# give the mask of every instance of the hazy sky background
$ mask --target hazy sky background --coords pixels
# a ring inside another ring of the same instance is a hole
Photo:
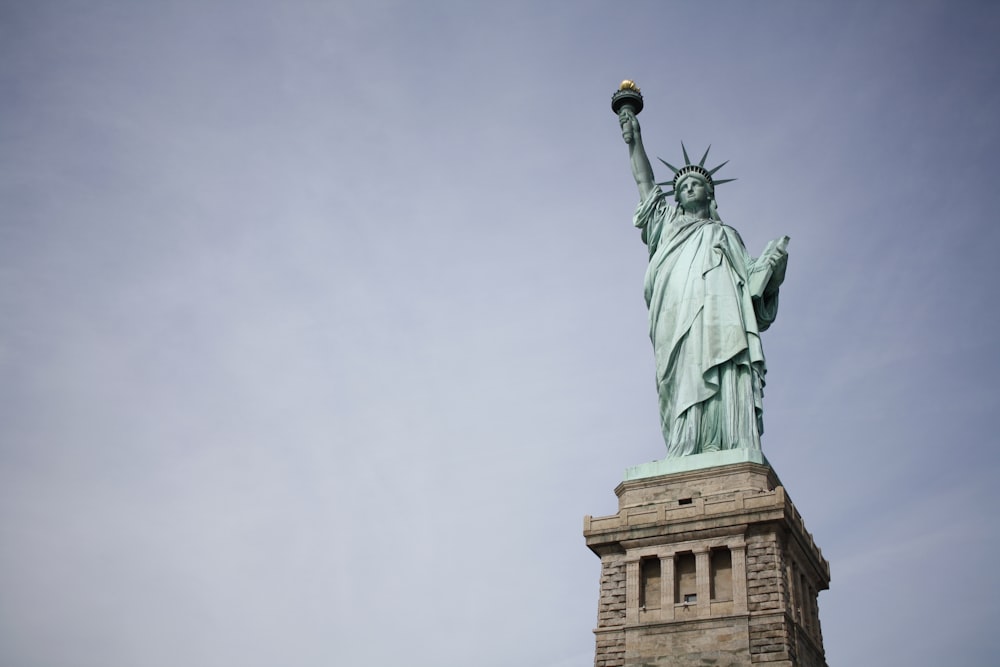
[[[649,153],[677,164],[681,141],[738,180],[719,188],[720,211],[756,255],[772,237],[791,235],[790,260],[778,321],[763,337],[769,366],[763,447],[832,566],[832,587],[819,598],[830,666],[993,666],[998,652],[998,352],[1000,88],[1000,7],[990,2],[363,2],[176,1],[0,2],[0,665],[15,667],[499,666],[566,667],[592,664],[600,561],[583,545],[582,516],[615,513],[614,488],[627,466],[663,457],[642,287],[647,252],[630,220],[638,197],[609,97],[623,78],[635,78],[645,93],[644,137]]]

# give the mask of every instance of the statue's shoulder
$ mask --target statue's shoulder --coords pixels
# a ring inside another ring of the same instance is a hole
[[[657,205],[659,209],[667,220],[672,220],[684,214],[679,207],[673,203],[671,201],[668,197],[661,192],[659,195],[659,199]]]
[[[718,222],[725,231],[728,234],[735,238],[739,245],[745,249],[745,244],[742,238],[737,229],[725,223],[718,221]]]

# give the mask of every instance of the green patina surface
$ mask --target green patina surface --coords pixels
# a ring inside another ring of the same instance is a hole
[[[664,461],[633,467],[629,474],[648,476],[640,470],[669,468],[674,471],[721,465],[715,461],[751,460],[754,451],[760,460],[760,436],[763,431],[763,390],[766,367],[760,335],[776,319],[779,289],[786,271],[788,236],[770,242],[758,258],[750,257],[737,231],[721,221],[714,188],[727,181],[712,178],[722,166],[706,168],[707,150],[698,163],[692,162],[682,144],[684,164],[679,168],[661,160],[673,173],[671,181],[657,183],[642,142],[641,129],[635,114],[643,108],[638,90],[630,81],[613,98],[612,107],[618,116],[641,199],[633,220],[650,252],[645,281],[645,297],[649,310],[649,331],[654,350],[661,426],[668,453]],[[691,459],[682,463],[666,463],[685,458]]]
[[[740,448],[735,449],[703,453],[663,459],[633,466],[626,469],[623,481],[627,481],[669,474],[747,462],[770,465],[760,449]]]

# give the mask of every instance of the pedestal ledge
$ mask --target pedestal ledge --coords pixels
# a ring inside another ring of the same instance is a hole
[[[750,462],[765,465],[770,465],[760,449],[741,448],[663,459],[633,466],[626,469],[624,474],[623,481],[627,481],[669,474],[722,466],[738,463]]]

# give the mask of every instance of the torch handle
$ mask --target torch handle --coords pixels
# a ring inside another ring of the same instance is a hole
[[[634,139],[634,134],[630,127],[628,131],[623,132],[623,137],[624,141],[628,144],[632,143]],[[635,107],[631,104],[625,104],[621,106],[621,111],[630,111],[634,117],[636,112]]]

